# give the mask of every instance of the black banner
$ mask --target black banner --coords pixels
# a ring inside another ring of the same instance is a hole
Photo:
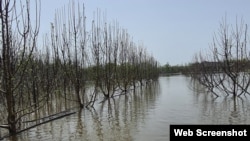
[[[250,125],[170,125],[170,141],[189,140],[195,140],[208,139],[212,139],[212,141],[218,140],[229,139],[235,139],[243,141],[244,140],[250,140]]]

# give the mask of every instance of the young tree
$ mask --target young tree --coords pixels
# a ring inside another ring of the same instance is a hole
[[[249,66],[248,68],[249,62],[249,54],[248,56],[249,51],[247,41],[247,26],[242,20],[239,24],[237,20],[235,26],[235,27],[229,25],[225,19],[220,25],[218,34],[214,37],[213,42],[211,47],[211,51],[206,54],[201,54],[195,57],[196,59],[196,63],[194,63],[196,67],[196,73],[195,78],[199,80],[199,82],[207,88],[207,90],[213,93],[218,96],[221,92],[227,94],[227,95],[232,94],[234,98],[243,94],[249,94],[248,89],[250,84],[249,73],[248,74]]]
[[[31,105],[18,105],[21,96],[18,90],[19,86],[23,83],[24,75],[27,70],[27,65],[31,58],[33,51],[36,46],[37,38],[39,30],[39,25],[40,11],[39,4],[36,0],[36,15],[34,24],[31,23],[30,2],[29,0],[26,0],[23,4],[21,0],[19,8],[16,0],[0,0],[0,23],[1,27],[0,38],[1,46],[0,44],[1,58],[1,91],[4,95],[7,107],[7,116],[8,127],[10,134],[17,133],[18,124],[23,116],[29,114],[26,109],[34,107],[27,107]]]
[[[53,50],[55,55],[55,59],[59,61],[61,58],[63,61],[63,68],[65,71],[64,80],[64,88],[67,82],[67,76],[74,87],[75,95],[80,107],[84,107],[84,91],[82,95],[81,92],[83,88],[84,90],[85,80],[84,68],[85,66],[85,54],[87,38],[85,23],[86,25],[86,19],[84,11],[84,6],[80,6],[76,7],[74,1],[70,2],[67,12],[64,8],[61,12],[56,13],[55,21],[52,25],[52,34],[51,38]],[[59,55],[59,47],[62,53]],[[68,12],[68,16],[64,15]],[[58,57],[61,55],[63,57]],[[58,62],[53,62],[56,64]],[[66,93],[65,96],[66,98]]]

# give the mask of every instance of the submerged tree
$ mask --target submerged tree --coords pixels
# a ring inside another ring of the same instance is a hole
[[[106,100],[117,95],[127,93],[131,89],[136,87],[136,84],[143,85],[147,81],[149,82],[153,77],[158,76],[158,65],[153,56],[148,55],[145,48],[143,46],[137,47],[129,34],[126,29],[119,27],[117,23],[113,24],[109,24],[104,20],[103,22],[100,18],[99,11],[97,13],[97,19],[92,21],[92,27],[89,47],[90,45],[92,53],[91,56],[91,66],[89,70],[91,70],[92,78],[94,85],[94,91],[90,98],[90,101],[88,105],[93,105],[96,98],[98,94],[102,94]]]
[[[0,81],[0,96],[2,97],[0,105],[4,107],[3,111],[7,111],[6,118],[3,122],[8,122],[0,126],[9,130],[10,134],[14,134],[31,125],[35,126],[47,121],[43,119],[59,118],[51,115],[59,112],[58,116],[64,115],[63,107],[65,111],[74,106],[83,108],[85,103],[88,102],[87,106],[95,103],[98,95],[103,96],[105,100],[121,94],[127,93],[130,89],[134,89],[138,86],[142,86],[148,82],[158,77],[158,62],[150,55],[148,55],[146,50],[142,45],[137,46],[129,35],[126,29],[119,27],[117,23],[111,24],[101,21],[98,14],[96,21],[92,20],[92,26],[91,31],[87,32],[86,27],[86,19],[83,6],[78,3],[78,7],[76,7],[74,1],[70,3],[68,7],[56,12],[54,21],[51,25],[51,33],[45,35],[42,44],[37,42],[40,19],[40,3],[35,1],[35,19],[35,23],[31,23],[32,19],[30,11],[30,1],[26,0],[24,4],[20,1],[20,3],[14,0],[0,0]],[[95,92],[85,95],[86,81],[89,88]],[[62,106],[60,98],[64,98],[65,107]],[[73,103],[65,104],[69,101],[73,101]],[[92,52],[87,54],[88,49]]]
[[[40,11],[39,4],[36,0],[35,20],[36,19],[34,24],[31,23],[30,2],[29,0],[26,0],[24,4],[20,0],[20,7],[18,7],[17,1],[13,0],[0,0],[0,26],[1,24],[0,41],[1,43],[0,48],[1,54],[0,59],[1,75],[1,94],[2,92],[6,103],[7,111],[7,119],[8,127],[10,134],[16,133],[22,118],[22,117],[35,111],[35,105],[26,104],[27,97],[23,96],[18,90],[23,82],[25,73],[28,71],[27,66],[31,59],[32,54],[36,46],[37,38],[39,30],[39,25]]]
[[[51,38],[52,46],[55,55],[54,59],[54,63],[62,66],[63,71],[60,75],[63,77],[64,93],[66,98],[66,83],[70,84],[74,87],[75,95],[80,107],[83,107],[84,103],[84,89],[85,85],[86,77],[84,73],[84,68],[86,63],[85,61],[86,47],[87,37],[85,23],[86,25],[86,19],[84,11],[84,6],[80,6],[79,2],[77,8],[73,0],[69,5],[67,10],[63,9],[57,12],[55,17],[55,21],[52,25],[51,30]],[[66,82],[70,80],[70,83]],[[83,93],[80,92],[83,90]]]
[[[248,90],[250,84],[249,64],[250,64],[249,55],[249,48],[247,42],[248,35],[247,32],[247,26],[242,20],[239,24],[237,20],[235,27],[231,26],[224,20],[220,25],[218,35],[214,36],[213,43],[211,47],[211,51],[206,54],[201,53],[195,56],[195,63],[192,64],[193,72],[193,77],[201,83],[209,92],[211,92],[217,96],[219,96],[221,92],[227,95],[233,95],[233,97],[239,96],[243,94],[250,94]]]

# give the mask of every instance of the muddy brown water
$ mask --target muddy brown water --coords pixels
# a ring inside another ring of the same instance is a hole
[[[38,126],[15,136],[3,139],[6,141],[79,141],[150,141],[169,141],[169,125],[172,124],[250,124],[250,100],[248,96],[238,98],[234,101],[231,97],[221,97],[214,99],[213,97],[195,89],[194,88],[189,78],[182,75],[175,75],[177,76],[160,77],[156,83],[144,90],[129,94],[120,96],[103,103],[96,103],[95,109],[84,109],[79,111],[75,114]],[[199,84],[195,84],[195,88],[199,88]]]

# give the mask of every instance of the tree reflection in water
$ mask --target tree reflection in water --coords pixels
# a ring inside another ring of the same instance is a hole
[[[24,140],[63,140],[96,140],[107,140],[111,141],[112,140],[116,141],[117,140],[122,141],[133,140],[134,135],[138,132],[138,128],[143,125],[147,116],[151,106],[153,106],[157,99],[159,94],[159,87],[158,82],[153,82],[152,85],[145,86],[137,89],[125,95],[121,95],[101,102],[96,104],[93,108],[84,109],[77,111],[77,113],[67,117],[44,124],[21,133],[14,137],[11,137],[5,140],[17,141]],[[52,112],[56,112],[58,108],[55,104],[51,107],[45,107]],[[64,104],[60,103],[60,107],[64,109]],[[40,110],[41,116],[45,110]],[[62,102],[64,101],[62,98]]]
[[[250,96],[247,94],[243,96],[234,98],[233,96],[225,96],[215,97],[212,95],[203,91],[202,86],[198,84],[200,83],[194,82],[192,84],[194,93],[194,97],[196,104],[200,106],[200,116],[202,123],[215,124],[246,124],[250,123],[250,111],[249,113],[250,102],[249,100]]]

